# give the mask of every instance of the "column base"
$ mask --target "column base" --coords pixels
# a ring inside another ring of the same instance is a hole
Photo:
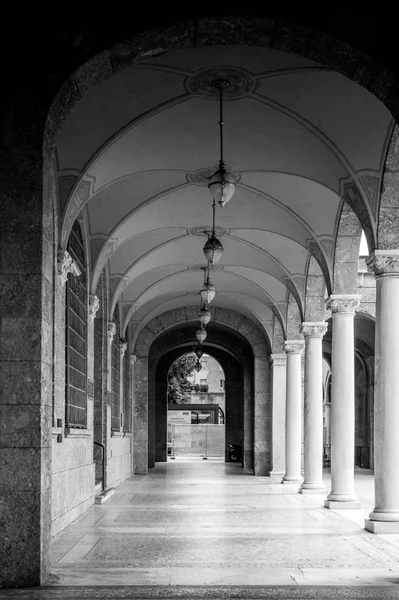
[[[287,476],[285,474],[281,481],[282,484],[301,484],[303,480],[303,477],[301,476]]]
[[[322,483],[316,484],[318,483],[303,483],[299,489],[299,493],[306,494],[321,494],[325,493],[326,489],[325,485]]]
[[[399,521],[376,521],[369,519],[365,519],[365,529],[371,533],[380,534],[399,534]]]
[[[324,503],[325,508],[337,510],[358,510],[362,507],[360,501],[356,500],[338,501],[326,499]]]
[[[285,472],[283,469],[272,469],[268,474],[269,476],[274,477],[278,477],[280,478],[284,476]]]

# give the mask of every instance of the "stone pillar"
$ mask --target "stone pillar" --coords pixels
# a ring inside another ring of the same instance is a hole
[[[331,295],[327,302],[332,312],[332,370],[331,405],[331,491],[324,503],[326,508],[343,509],[357,509],[361,506],[354,493],[354,429],[355,407],[354,382],[354,318],[355,310],[360,301],[360,295],[340,295]]]
[[[148,474],[148,361],[147,357],[137,357],[134,368],[134,378],[133,417],[133,466],[135,474]]]
[[[382,534],[399,533],[399,433],[398,429],[399,419],[399,388],[398,384],[399,360],[399,250],[376,250],[368,262],[368,267],[374,271],[376,279],[376,317],[375,350],[374,439],[374,465],[375,507],[365,522],[365,528],[369,531]]]
[[[247,357],[242,357],[244,383],[243,387],[244,405],[244,425],[243,444],[244,448],[243,457],[243,461],[244,473],[250,474],[254,474],[254,396],[253,373],[253,368]]]
[[[305,371],[304,394],[304,480],[299,491],[304,494],[313,492],[320,493],[325,487],[322,480],[323,468],[323,393],[322,362],[322,339],[327,330],[327,324],[323,322],[304,322],[300,330],[305,339]]]
[[[271,381],[269,361],[267,357],[259,356],[255,355],[254,362],[255,395],[254,410],[254,476],[267,476],[270,471],[271,459],[270,428],[271,430],[270,411]]]
[[[135,354],[129,354],[130,375],[129,396],[129,400],[131,408],[130,415],[130,432],[132,433],[131,438],[131,446],[130,450],[131,454],[131,474],[134,474],[134,462],[133,458],[134,454],[133,434],[134,430],[133,418],[134,396],[134,366],[136,362],[137,358]]]
[[[301,355],[304,345],[304,340],[292,340],[283,342],[287,357],[286,378],[286,412],[285,445],[286,467],[282,483],[298,483],[302,482],[301,467],[301,432],[302,428],[301,421]]]
[[[272,366],[272,469],[269,474],[273,476],[283,476],[285,472],[285,428],[286,406],[286,354],[271,354],[270,359]]]

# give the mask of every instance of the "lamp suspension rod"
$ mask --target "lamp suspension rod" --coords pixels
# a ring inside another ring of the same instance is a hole
[[[223,157],[223,127],[224,123],[223,116],[223,82],[219,82],[219,89],[220,111],[220,119],[219,123],[220,129],[220,162],[222,163],[224,162]]]
[[[215,210],[216,206],[215,199],[213,199],[212,209],[213,211],[213,218],[212,231],[212,235],[215,236]]]

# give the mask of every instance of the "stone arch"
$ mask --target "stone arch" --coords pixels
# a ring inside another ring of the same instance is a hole
[[[313,256],[311,256],[308,263],[306,283],[305,312],[305,322],[319,322],[324,321],[325,315],[325,301],[327,289],[326,282],[322,271],[318,263]]]
[[[399,128],[397,124],[393,130],[390,142],[387,151],[381,189],[378,219],[377,248],[382,250],[393,249],[399,249],[398,221],[399,216]],[[370,255],[373,249],[369,247]]]
[[[333,294],[357,294],[357,287],[359,263],[359,252],[362,227],[356,215],[348,204],[344,201],[342,208],[337,229],[334,262],[334,271]]]
[[[185,342],[194,343],[197,324],[197,311],[193,308],[188,307],[167,312],[151,320],[141,332],[133,345],[136,358],[134,369],[134,473],[148,473],[148,450],[147,446],[149,411],[153,410],[155,399],[155,389],[154,370],[162,352],[172,345],[180,345]],[[206,328],[213,334],[206,339],[208,345],[215,338],[216,347],[228,349],[229,345],[226,341],[226,335],[230,340],[230,346],[234,348],[238,341],[244,339],[247,345],[247,350],[241,354],[248,357],[249,351],[253,369],[253,388],[252,397],[254,420],[254,448],[255,452],[254,463],[255,474],[267,475],[270,470],[271,460],[270,426],[271,422],[271,374],[269,360],[271,345],[269,336],[254,323],[242,315],[231,310],[215,308],[212,323]],[[244,441],[244,451],[249,450]],[[269,438],[264,434],[269,431]],[[158,340],[161,345],[157,347]]]

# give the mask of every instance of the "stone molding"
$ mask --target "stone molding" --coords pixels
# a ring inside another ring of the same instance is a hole
[[[91,294],[89,296],[89,320],[94,323],[94,320],[98,311],[100,306],[100,302],[98,296]]]
[[[113,341],[114,337],[116,333],[116,324],[113,322],[108,322],[107,334],[108,336],[109,345],[111,345]]]
[[[326,301],[326,307],[331,310],[332,314],[342,313],[345,314],[352,314],[354,315],[360,303],[361,298],[361,294],[336,294],[330,296]]]
[[[64,250],[58,250],[57,255],[57,261],[58,273],[60,277],[61,285],[64,286],[68,278],[68,274],[71,273],[75,276],[80,276],[81,272],[76,263],[68,251]]]
[[[273,366],[286,366],[286,354],[271,354],[270,357],[270,361]]]
[[[127,345],[128,345],[126,341],[124,341],[120,340],[120,359],[122,360],[124,357],[127,349]]]
[[[133,367],[137,360],[137,356],[133,354],[131,354],[130,357],[130,366]]]
[[[325,322],[303,322],[300,327],[300,332],[305,338],[314,337],[319,338],[323,338],[326,333],[329,325]]]
[[[368,271],[374,273],[376,279],[383,277],[399,277],[399,249],[393,249],[391,250],[375,250],[366,262]]]
[[[286,353],[294,353],[301,354],[304,348],[304,344],[305,344],[304,340],[288,340],[284,341],[283,347]]]

